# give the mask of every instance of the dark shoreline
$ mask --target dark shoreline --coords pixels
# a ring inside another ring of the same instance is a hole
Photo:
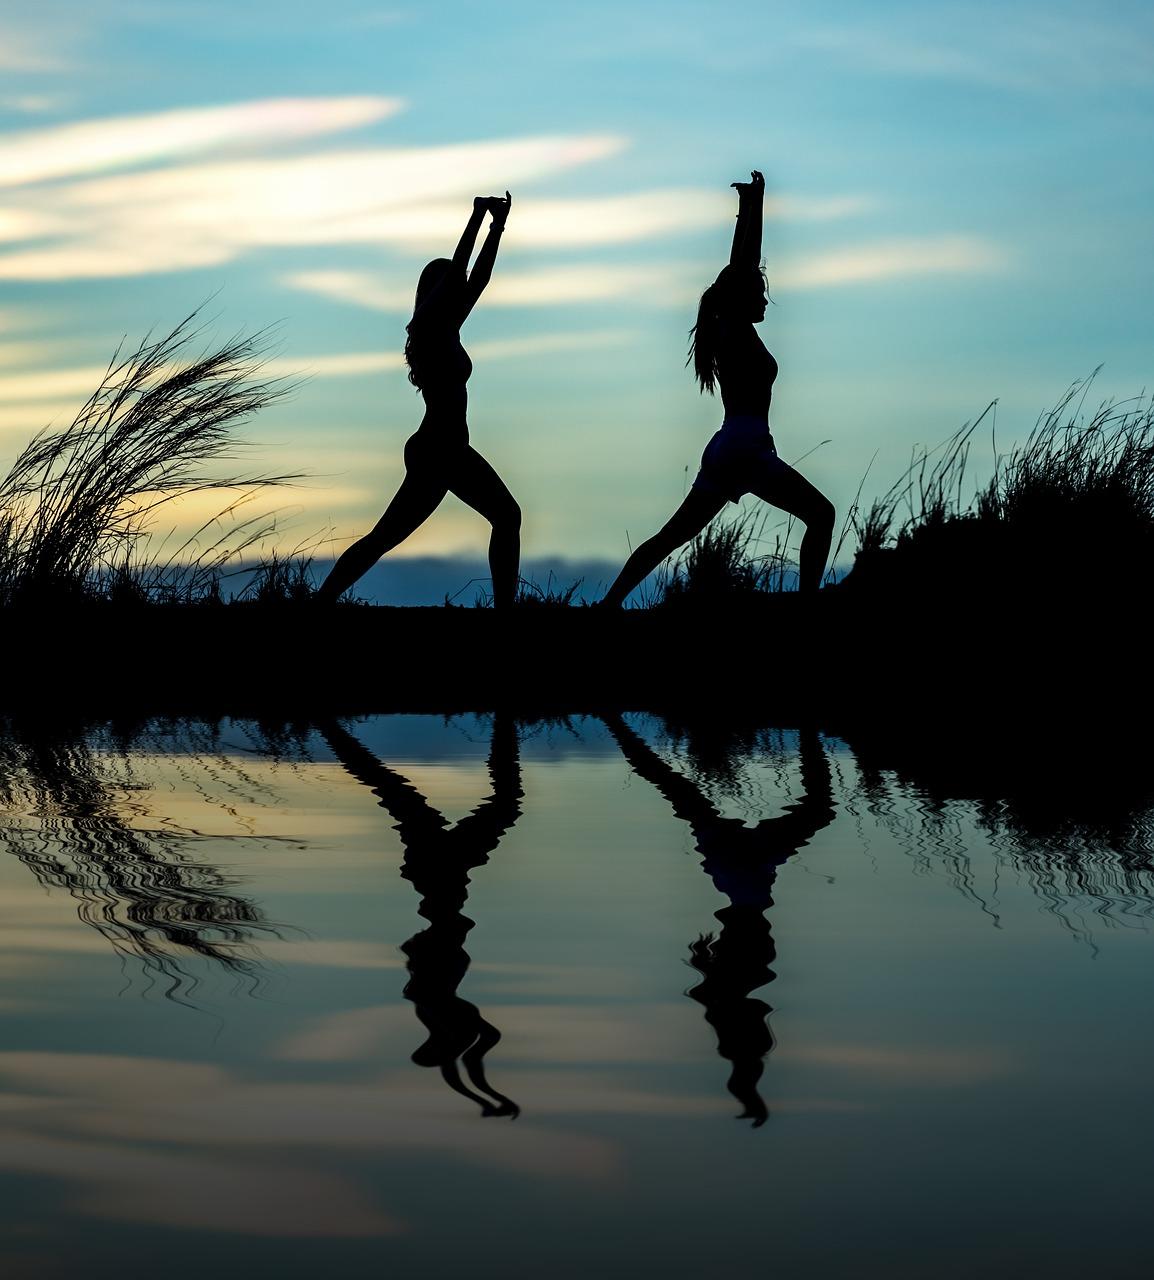
[[[598,609],[526,606],[503,615],[490,609],[395,607],[87,605],[0,610],[6,673],[0,711],[67,709],[73,714],[283,714],[464,711],[502,708],[534,714],[574,713],[608,707],[843,722],[894,716],[906,721],[980,716],[987,726],[1008,715],[1084,721],[1129,720],[1148,700],[1146,681],[1135,680],[1141,604],[1130,594],[1106,614],[1072,610],[1068,599],[1005,595],[962,606],[944,596],[885,597],[837,589],[808,602],[791,593],[674,608],[605,612]]]

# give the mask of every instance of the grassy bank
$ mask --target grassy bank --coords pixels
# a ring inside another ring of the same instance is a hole
[[[1154,542],[1154,410],[1148,400],[1086,408],[1091,383],[1078,384],[1040,419],[1023,444],[996,458],[991,478],[967,491],[972,449],[993,422],[990,410],[936,450],[925,450],[880,500],[849,512],[837,553],[855,555],[851,573],[810,601],[796,596],[789,548],[796,531],[769,539],[765,514],[719,520],[668,566],[641,606],[617,613],[576,606],[571,584],[526,587],[509,615],[483,607],[318,607],[308,558],[252,557],[270,526],[236,518],[233,504],[169,555],[148,548],[157,516],[174,499],[215,489],[234,493],[284,483],[292,477],[225,473],[221,465],[237,453],[236,427],[289,389],[262,377],[261,340],[239,338],[197,355],[200,334],[189,323],[111,363],[102,384],[70,426],[35,438],[0,485],[0,621],[9,655],[0,707],[65,697],[86,705],[123,702],[150,708],[333,703],[359,710],[433,710],[507,702],[540,707],[748,704],[784,714],[811,707],[942,712],[959,697],[979,698],[992,718],[1001,702],[1102,715],[1111,703],[1120,713],[1145,697],[1131,660]],[[228,602],[230,574],[246,573],[242,597]]]

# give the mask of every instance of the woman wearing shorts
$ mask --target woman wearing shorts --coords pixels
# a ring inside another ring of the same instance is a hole
[[[760,265],[764,178],[755,170],[749,183],[737,183],[739,208],[730,261],[702,296],[689,355],[702,392],[720,388],[725,420],[703,452],[699,473],[683,503],[658,533],[639,545],[627,561],[602,603],[620,607],[628,595],[661,561],[700,533],[729,501],[736,502],[747,492],[799,519],[806,527],[799,554],[799,591],[815,594],[821,585],[833,531],[834,507],[818,490],[778,456],[769,427],[770,393],[779,368],[753,327],[765,318],[768,297]]]

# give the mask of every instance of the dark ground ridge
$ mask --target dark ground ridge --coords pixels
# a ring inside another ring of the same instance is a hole
[[[1010,713],[1062,720],[1131,720],[1151,703],[1141,646],[1145,613],[1138,593],[1119,594],[1090,606],[1073,596],[1010,589],[961,601],[933,593],[892,595],[835,589],[810,600],[788,593],[644,611],[522,606],[506,614],[491,609],[398,607],[85,605],[0,610],[0,646],[4,659],[0,711],[66,705],[77,712],[179,714],[446,712],[495,709],[562,714],[604,708],[762,714],[788,720],[853,721],[863,716],[941,719],[976,716],[992,724]]]

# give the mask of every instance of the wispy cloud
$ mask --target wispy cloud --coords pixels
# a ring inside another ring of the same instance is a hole
[[[1148,86],[1154,71],[1154,16],[1127,7],[1124,14],[1054,0],[1041,15],[1034,11],[1016,13],[1003,5],[943,5],[928,9],[900,25],[865,22],[814,28],[794,36],[795,44],[824,52],[844,62],[880,74],[955,80],[1013,90],[1069,92],[1072,87],[1087,88],[1124,84]]]
[[[62,70],[65,64],[59,53],[43,37],[27,31],[17,29],[7,23],[0,25],[0,72],[10,73],[45,72]]]
[[[182,164],[48,187],[27,186],[10,192],[0,217],[8,244],[31,241],[0,256],[0,279],[33,281],[137,275],[224,263],[251,249],[280,246],[444,240],[460,232],[463,202],[477,192],[542,179],[611,154],[625,146],[621,139],[601,136],[545,136],[434,147],[325,151],[295,156]],[[56,148],[0,147],[0,176],[24,184],[82,163],[77,138],[66,131],[53,131]],[[207,147],[209,130],[191,128],[167,145],[163,133],[137,139],[119,124],[109,135],[93,138],[94,152],[111,164],[152,153],[170,158],[180,150]],[[320,128],[291,112],[263,117],[271,133],[260,135],[260,118],[252,118],[253,139],[285,136],[295,128]],[[335,130],[352,100],[336,100],[341,109],[330,114],[318,106],[319,118]],[[665,213],[656,221],[684,226],[687,216]],[[229,131],[230,146],[238,144],[239,134]]]
[[[321,99],[281,99],[90,120],[10,134],[0,141],[0,187],[11,187],[114,169],[147,161],[165,160],[225,148],[232,150],[343,131],[380,120],[402,109],[400,99],[365,96]]]
[[[959,275],[984,274],[999,271],[1007,265],[1007,254],[998,246],[974,236],[948,236],[889,240],[838,249],[786,264],[779,270],[771,273],[772,286],[787,289],[809,289],[931,275]]]
[[[519,248],[575,248],[623,244],[728,224],[734,212],[731,192],[676,188],[587,198],[536,199],[519,188],[621,152],[627,141],[608,135],[535,136],[426,147],[324,148],[273,156],[267,150],[379,121],[399,110],[399,100],[379,96],[317,99],[282,99],[80,122],[10,134],[0,147],[0,280],[55,281],[140,275],[221,265],[255,249],[371,243],[413,252],[451,244],[461,229],[463,208],[474,193],[508,187],[517,191],[512,227]],[[869,204],[860,195],[807,199],[783,196],[768,201],[768,217],[822,221],[851,215]],[[522,281],[522,288],[581,294],[574,272],[566,280]],[[597,297],[612,296],[605,276],[591,288]]]
[[[615,328],[590,331],[539,334],[516,338],[471,342],[468,347],[470,354],[479,360],[528,358],[549,352],[578,350],[623,345],[634,340],[636,335],[632,330]],[[294,376],[337,377],[360,376],[404,367],[403,353],[386,351],[278,358],[265,362],[263,370],[273,376]]]
[[[103,378],[107,368],[98,365],[24,369],[0,359],[0,431],[29,434],[46,426],[61,426],[67,423]],[[636,331],[623,328],[549,333],[469,343],[469,350],[476,359],[484,361],[530,359],[549,353],[625,346],[636,340]],[[404,355],[399,351],[352,352],[274,357],[261,366],[268,376],[335,378],[368,376],[404,368]]]
[[[693,297],[695,287],[687,282],[702,275],[683,264],[633,266],[585,263],[526,271],[504,271],[494,278],[485,293],[485,306],[527,307],[590,303],[624,298],[641,306],[683,302]],[[384,312],[408,313],[413,307],[413,286],[398,287],[393,278],[370,272],[337,271],[296,272],[282,278],[286,285],[337,301]]]
[[[0,97],[0,110],[16,112],[29,115],[36,115],[60,110],[68,100],[63,94],[16,94]]]

